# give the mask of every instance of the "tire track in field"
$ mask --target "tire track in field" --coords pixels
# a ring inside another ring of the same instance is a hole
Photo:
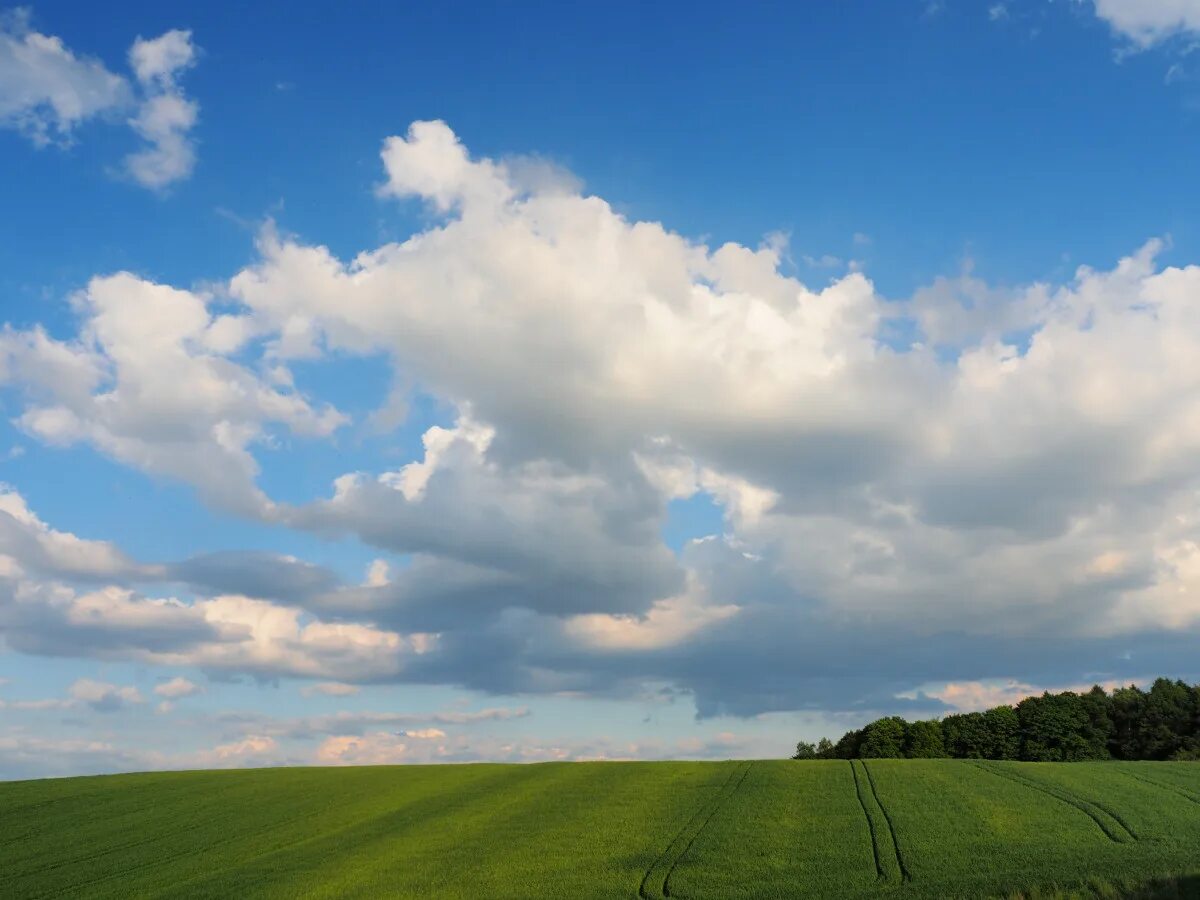
[[[640,883],[637,896],[643,900],[653,900],[660,897],[670,897],[670,878],[681,860],[721,807],[741,787],[754,763],[748,761],[743,767],[731,767],[730,773],[712,798],[701,805],[669,843],[666,848],[646,871]],[[654,875],[665,867],[661,881]]]
[[[695,832],[672,863],[664,880],[662,891],[664,897],[671,897],[670,880],[679,863],[688,852],[697,839],[722,806],[739,790],[746,779],[754,763],[750,762],[745,767],[741,775],[730,791],[719,797],[701,826]]]
[[[1114,813],[1092,801],[1083,798],[1060,786],[1044,784],[1014,772],[976,762],[977,768],[1053,797],[1081,811],[1093,821],[1106,837],[1116,843],[1125,843],[1138,840],[1136,834]]]
[[[901,882],[911,882],[911,874],[906,863],[891,816],[879,796],[873,775],[865,760],[859,760],[867,779],[871,794],[883,816],[886,827],[890,837],[892,847],[901,876]]]
[[[1186,799],[1195,804],[1200,805],[1200,797],[1198,797],[1187,789],[1179,786],[1161,782],[1148,778],[1144,776],[1123,770],[1118,770],[1120,774],[1143,783],[1148,784],[1173,793]]]
[[[857,768],[852,760],[849,760],[854,782],[856,794],[868,826],[875,869],[876,869],[876,882],[888,879],[882,864],[879,845],[880,841],[874,819],[871,815],[863,795],[863,789],[859,777]]]

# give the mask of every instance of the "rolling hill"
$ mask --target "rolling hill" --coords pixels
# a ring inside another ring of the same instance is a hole
[[[687,898],[1044,896],[1055,889],[1103,890],[1173,876],[1154,896],[1192,896],[1200,868],[1200,765],[1185,763],[996,763],[964,760],[629,762],[289,769],[138,774],[0,783],[0,897],[195,897],[674,897]]]

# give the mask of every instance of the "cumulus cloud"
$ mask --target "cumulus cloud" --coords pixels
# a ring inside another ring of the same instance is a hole
[[[863,272],[851,272],[815,290],[785,273],[780,242],[710,248],[655,223],[631,221],[569,180],[528,178],[507,162],[474,158],[444,122],[422,122],[384,144],[382,195],[425,202],[435,220],[412,237],[340,260],[327,248],[264,231],[258,260],[222,285],[219,312],[210,297],[124,275],[94,279],[80,299],[81,335],[61,343],[35,330],[5,334],[3,371],[29,395],[19,424],[44,442],[84,441],[127,464],[196,485],[211,502],[266,522],[330,537],[351,535],[396,557],[354,585],[295,558],[235,552],[162,565],[163,574],[204,594],[193,603],[150,599],[111,584],[100,592],[25,586],[0,608],[14,645],[35,648],[96,646],[166,663],[349,683],[395,681],[517,692],[633,693],[652,682],[691,692],[701,716],[792,709],[875,710],[920,684],[979,682],[1073,683],[1084,672],[1142,674],[1148,652],[1168,671],[1188,671],[1200,614],[1200,479],[1194,463],[1200,448],[1200,266],[1162,266],[1162,242],[1152,241],[1109,268],[1080,268],[1066,282],[995,287],[963,271],[898,302],[883,299]],[[272,366],[338,356],[383,356],[392,384],[417,384],[456,412],[452,423],[427,429],[421,458],[381,471],[348,471],[312,502],[276,502],[257,486],[258,459],[275,427],[326,438],[344,421],[337,411],[259,374]],[[722,534],[672,553],[661,539],[672,502],[704,492],[723,508]],[[951,700],[925,694],[902,701],[927,712],[948,709]],[[111,623],[138,614],[152,624],[138,635]],[[106,621],[80,613],[80,604],[115,611]]]
[[[243,673],[270,679],[283,676],[351,681],[395,680],[412,657],[430,651],[437,639],[428,635],[403,635],[361,624],[302,620],[301,611],[250,598],[228,595],[187,602],[141,596],[127,589],[111,587],[81,595],[62,585],[9,580],[0,582],[0,632],[14,650],[46,655],[135,660],[167,666],[191,666],[213,671]]]
[[[175,29],[151,40],[138,37],[129,51],[130,64],[144,93],[137,114],[128,122],[133,129],[150,146],[125,158],[126,172],[145,188],[160,189],[190,175],[195,163],[195,147],[189,133],[196,123],[199,109],[198,104],[184,95],[178,83],[179,75],[194,64],[196,55],[190,31]]]
[[[1114,31],[1143,48],[1177,36],[1200,34],[1200,2],[1196,0],[1094,0],[1096,15],[1106,21]]]
[[[193,682],[181,676],[177,676],[167,681],[156,685],[154,689],[155,694],[168,700],[176,700],[202,692],[202,688]]]
[[[190,31],[174,29],[152,39],[137,38],[128,52],[134,82],[107,69],[102,62],[77,56],[60,38],[32,30],[27,10],[20,10],[0,15],[0,127],[16,128],[40,146],[50,143],[69,143],[77,126],[90,119],[135,109],[127,124],[148,146],[124,158],[124,173],[146,188],[161,189],[190,175],[195,165],[195,145],[190,133],[198,118],[199,105],[184,94],[177,79],[195,63],[197,53]]]
[[[248,447],[267,438],[267,425],[276,422],[301,435],[327,435],[345,420],[332,406],[314,407],[299,393],[274,387],[256,373],[228,358],[250,337],[250,327],[243,317],[213,313],[206,296],[146,281],[126,272],[93,279],[75,301],[82,323],[76,341],[55,341],[37,329],[26,332],[9,330],[0,335],[0,376],[19,381],[30,394],[30,402],[17,423],[28,433],[53,446],[86,442],[116,459],[155,474],[173,476],[191,482],[219,504],[234,509],[255,510],[268,504],[253,482],[259,468]]]
[[[71,686],[69,692],[71,698],[99,712],[113,712],[128,704],[139,704],[145,701],[136,686],[121,686],[85,678],[76,681]]]
[[[119,108],[130,102],[131,90],[123,76],[112,73],[99,61],[76,56],[57,36],[46,35],[31,29],[27,11],[0,13],[0,126],[16,128],[38,145],[54,142],[70,142],[75,127],[88,119]]]
[[[10,565],[53,577],[100,580],[139,575],[150,576],[155,569],[137,565],[110,542],[81,539],[73,534],[51,528],[33,513],[20,493],[0,483],[0,553],[7,557]]]
[[[25,711],[64,710],[85,707],[100,713],[112,713],[132,705],[138,705],[146,702],[141,693],[135,686],[123,686],[88,678],[80,678],[73,682],[69,688],[66,697],[18,701],[0,701],[0,708]]]
[[[296,605],[296,595],[286,607],[258,597],[224,593],[205,593],[192,600],[148,596],[120,583],[80,588],[70,582],[149,582],[186,580],[212,587],[235,582],[249,588],[262,583],[262,566],[244,566],[241,556],[215,562],[208,556],[168,565],[145,565],[134,562],[112,544],[86,540],[48,526],[29,509],[20,493],[0,490],[0,634],[13,649],[36,654],[134,660],[245,673],[271,678],[283,675],[355,681],[396,678],[409,658],[435,648],[437,635],[422,633],[401,634],[359,623],[317,620]],[[200,689],[178,676],[155,691],[168,702]],[[337,580],[317,577],[317,587],[324,589]],[[281,560],[284,566],[306,567],[297,561]]]

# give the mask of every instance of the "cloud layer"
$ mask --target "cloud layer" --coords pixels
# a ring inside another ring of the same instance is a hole
[[[860,271],[812,288],[783,271],[781,244],[704,246],[654,222],[631,221],[569,179],[532,172],[531,163],[473,158],[448,126],[434,120],[384,142],[382,198],[423,204],[432,222],[410,238],[339,260],[328,248],[264,229],[257,262],[205,291],[152,283],[129,272],[95,277],[74,300],[79,332],[67,341],[10,328],[0,341],[0,373],[24,397],[19,426],[46,445],[85,444],[126,465],[193,485],[213,507],[266,524],[325,537],[351,536],[388,556],[358,585],[299,559],[236,549],[185,560],[133,561],[113,545],[55,531],[9,494],[0,523],[8,565],[0,617],[9,645],[27,652],[85,655],[348,684],[386,682],[459,685],[483,691],[629,696],[657,683],[690,693],[701,715],[953,705],[918,686],[1014,678],[1052,684],[1144,673],[1152,650],[1155,670],[1188,671],[1200,612],[1200,472],[1200,266],[1163,267],[1163,243],[1153,239],[1108,269],[1080,268],[1066,283],[992,286],[968,274],[936,281],[906,300],[885,299]],[[259,486],[259,469],[282,433],[322,442],[350,422],[344,412],[292,386],[291,367],[333,365],[349,356],[385,359],[393,385],[410,385],[454,410],[454,421],[425,431],[423,456],[386,469],[342,472],[322,498],[284,503]],[[672,553],[661,538],[674,502],[701,495],[721,506],[723,530]],[[135,54],[134,69],[167,90],[190,55],[170,42]],[[329,749],[330,758],[383,758],[426,738],[365,743],[367,731]]]

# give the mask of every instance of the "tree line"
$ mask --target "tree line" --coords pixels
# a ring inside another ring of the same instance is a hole
[[[835,742],[823,737],[818,743],[798,742],[794,759],[909,758],[968,758],[1033,761],[1134,760],[1200,760],[1200,686],[1159,678],[1147,692],[1131,684],[1108,693],[1098,685],[1083,694],[1069,691],[1027,697],[1014,706],[1002,705],[986,711],[947,715],[939,719],[909,722],[898,716],[883,717],[844,735]]]

